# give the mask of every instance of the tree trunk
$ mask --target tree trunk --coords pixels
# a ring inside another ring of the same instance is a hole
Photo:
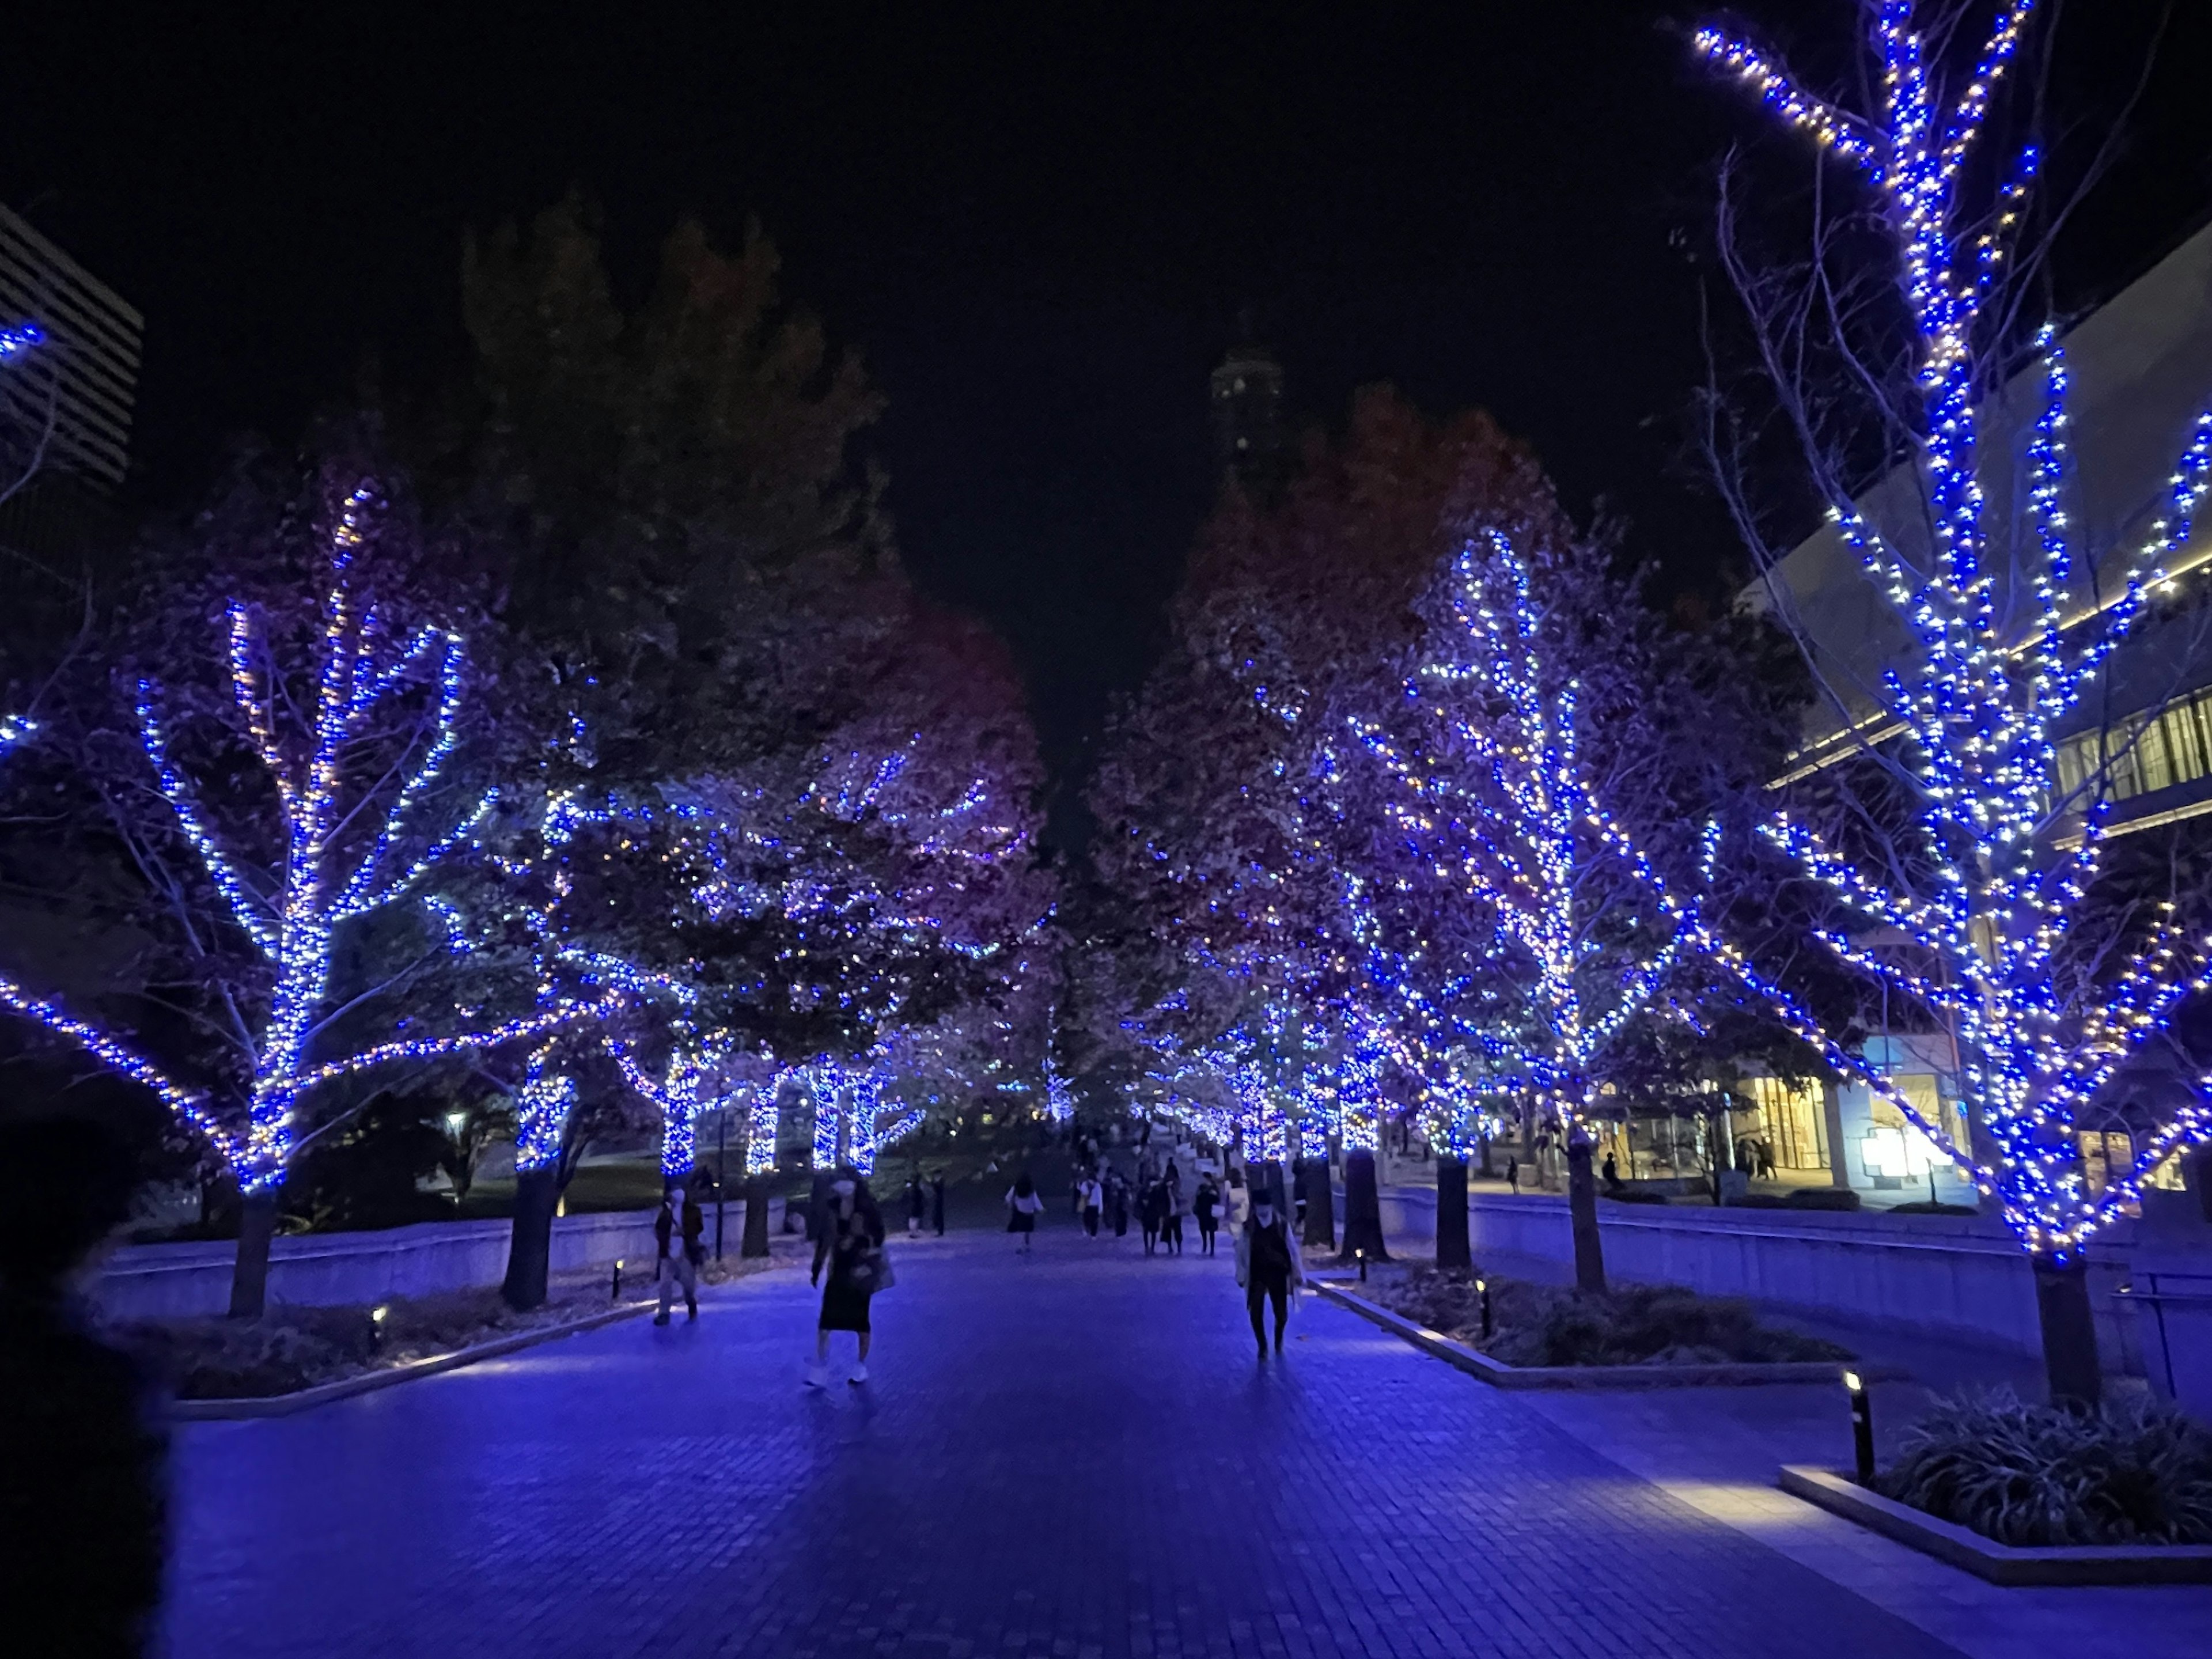
[[[755,1175],[744,1185],[744,1218],[740,1253],[741,1259],[765,1258],[770,1254],[769,1231],[769,1197],[766,1177]]]
[[[1472,1266],[1468,1186],[1468,1169],[1467,1159],[1440,1151],[1437,1165],[1437,1186],[1436,1264],[1440,1270],[1469,1269]]]
[[[1306,1220],[1302,1243],[1307,1247],[1335,1248],[1335,1233],[1333,1186],[1329,1164],[1326,1158],[1305,1159],[1303,1169],[1307,1202]]]
[[[1375,1154],[1370,1151],[1358,1149],[1347,1152],[1345,1169],[1346,1215],[1340,1261],[1354,1260],[1360,1255],[1371,1261],[1389,1261],[1381,1220]]]
[[[1570,1208],[1577,1288],[1585,1292],[1603,1293],[1607,1286],[1596,1206],[1595,1182],[1592,1164],[1592,1142],[1578,1130],[1571,1139],[1568,1148]]]
[[[258,1319],[264,1312],[271,1244],[277,1213],[277,1188],[270,1188],[245,1194],[242,1197],[238,1241],[228,1313],[233,1318]]]
[[[518,1170],[510,1237],[509,1258],[501,1294],[508,1306],[520,1311],[537,1308],[546,1301],[549,1275],[550,1231],[561,1191],[558,1165]]]
[[[2063,1258],[2040,1252],[2031,1255],[2043,1345],[2048,1389],[2051,1402],[2094,1410],[2101,1401],[2101,1375],[2085,1258],[2077,1251]]]
[[[1485,1179],[1496,1179],[1492,1158],[1492,1141],[1487,1134],[1480,1136],[1478,1140],[1480,1154],[1480,1172]]]

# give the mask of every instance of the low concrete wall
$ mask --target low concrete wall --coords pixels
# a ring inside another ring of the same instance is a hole
[[[1626,1205],[1600,1200],[1600,1220],[1608,1275],[1624,1282],[1675,1284],[1869,1326],[1912,1330],[2025,1354],[2040,1354],[2041,1345],[2031,1270],[2010,1234],[1993,1218]],[[1469,1194],[1469,1234],[1477,1257],[1500,1255],[1572,1267],[1571,1231],[1565,1198],[1541,1194],[1516,1197],[1479,1193]],[[2106,1364],[2116,1374],[2142,1374],[2135,1322],[2116,1291],[2129,1275],[2131,1236],[2118,1229],[2110,1243],[2091,1251],[2092,1281]],[[1393,1188],[1381,1194],[1386,1235],[1427,1242],[1435,1237],[1436,1194],[1431,1188]]]
[[[307,1235],[277,1238],[272,1247],[269,1288],[270,1302],[304,1306],[359,1305],[497,1285],[505,1275],[511,1228],[507,1220],[422,1224],[380,1231]],[[88,1292],[102,1316],[118,1321],[220,1316],[228,1307],[235,1246],[227,1242],[128,1246],[113,1252]],[[647,1265],[656,1255],[652,1210],[562,1217],[553,1223],[549,1265],[555,1273],[611,1266],[617,1259]],[[726,1248],[734,1248],[742,1224],[743,1203],[730,1204]],[[770,1199],[770,1232],[781,1229],[783,1200]]]

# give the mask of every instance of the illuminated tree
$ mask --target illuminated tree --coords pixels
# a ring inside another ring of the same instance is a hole
[[[221,673],[124,674],[137,754],[132,768],[88,733],[83,779],[107,806],[107,824],[140,879],[192,994],[179,1012],[221,1051],[215,1084],[190,1083],[9,979],[0,979],[0,1003],[70,1038],[149,1087],[207,1137],[236,1180],[245,1200],[231,1311],[248,1317],[261,1311],[279,1188],[291,1158],[318,1126],[309,1109],[348,1079],[390,1062],[421,1061],[517,1043],[607,1010],[608,1003],[573,1002],[429,1033],[405,1007],[426,994],[439,959],[466,945],[451,935],[415,941],[395,917],[434,870],[467,851],[496,795],[455,787],[470,676],[463,636],[427,611],[410,585],[422,554],[405,526],[392,524],[380,484],[354,473],[326,486],[313,525],[253,529],[265,559],[252,592],[234,591],[216,612],[224,644]],[[368,1019],[380,1008],[389,1023],[380,1038]]]
[[[1943,59],[1961,17],[1954,9],[1887,0],[1865,10],[1876,101],[1863,114],[1814,96],[1756,48],[1712,28],[1696,36],[1701,54],[1747,82],[1783,119],[1808,133],[1872,200],[1911,333],[1903,374],[1881,390],[1883,429],[1910,444],[1909,501],[1854,501],[1810,426],[1801,422],[1836,528],[1903,625],[1902,642],[1869,690],[1880,717],[1862,728],[1866,761],[1907,803],[1900,832],[1838,839],[1793,810],[1775,817],[1771,839],[1868,924],[1910,943],[1898,952],[1836,927],[1822,934],[1839,958],[1957,1040],[1963,1101],[1987,1138],[1987,1155],[1897,1091],[1880,1072],[1823,1039],[1828,1060],[1889,1103],[1991,1197],[2033,1262],[2053,1395],[2094,1401],[2100,1389],[2083,1248],[2136,1200],[2145,1172],[2212,1133],[2201,1091],[2160,1111],[2148,1091],[2136,1100],[2134,1167],[2094,1188],[2084,1175],[2075,1129],[2205,977],[2207,945],[2169,905],[2133,904],[2095,893],[2109,800],[2108,773],[2069,787],[2057,769],[2054,733],[2162,586],[2212,474],[2212,414],[2186,439],[2166,512],[2135,548],[2091,558],[2068,507],[2067,356],[2053,328],[2034,334],[2021,383],[2033,404],[2016,511],[2001,514],[1984,495],[1984,474],[2011,434],[2002,392],[2021,337],[2008,325],[2023,296],[2008,283],[2040,155],[2032,143],[1992,161],[1980,144],[2030,33],[2034,0],[2008,0],[1972,67],[1947,74]],[[1875,375],[1880,359],[1857,356],[1856,374]]]
[[[1585,749],[1579,719],[1595,687],[1571,671],[1567,611],[1558,591],[1535,593],[1529,565],[1504,533],[1492,529],[1472,539],[1443,569],[1425,607],[1431,626],[1389,723],[1355,714],[1350,722],[1360,746],[1399,786],[1389,815],[1433,875],[1459,889],[1492,922],[1507,953],[1486,944],[1483,988],[1508,983],[1516,999],[1471,1033],[1516,1085],[1534,1088],[1540,1120],[1566,1137],[1578,1283],[1588,1290],[1605,1287],[1589,1134],[1581,1117],[1646,1012],[1664,1003],[1686,955],[1700,951],[1707,933],[1696,897],[1682,896],[1618,816],[1620,795],[1653,768],[1634,742],[1610,744],[1602,765]],[[1410,986],[1415,1031],[1453,1029]],[[1652,690],[1631,681],[1609,687],[1607,701],[1632,707]],[[1571,568],[1554,575],[1554,587],[1576,579]],[[1602,659],[1585,653],[1580,665],[1596,669]],[[1700,849],[1708,866],[1713,836]]]

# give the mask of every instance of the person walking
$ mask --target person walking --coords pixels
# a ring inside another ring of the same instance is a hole
[[[1081,1218],[1087,1236],[1092,1238],[1098,1237],[1103,1194],[1099,1182],[1095,1175],[1086,1175],[1081,1183],[1079,1196]]]
[[[805,1377],[808,1387],[826,1388],[830,1337],[833,1331],[850,1331],[856,1336],[856,1358],[846,1379],[854,1386],[866,1382],[872,1335],[870,1304],[879,1273],[885,1231],[880,1212],[864,1177],[854,1170],[840,1168],[830,1188],[821,1236],[817,1242],[809,1282],[823,1286],[815,1358]]]
[[[1511,1191],[1517,1195],[1519,1192],[1520,1167],[1517,1155],[1509,1154],[1506,1173],[1506,1178]]]
[[[696,1269],[703,1259],[704,1215],[694,1187],[673,1183],[666,1188],[653,1227],[657,1244],[656,1280],[659,1286],[659,1306],[653,1323],[664,1327],[670,1323],[674,1291],[681,1284],[689,1322],[697,1317]]]
[[[1109,1168],[1106,1179],[1106,1215],[1117,1238],[1127,1237],[1130,1218],[1130,1189],[1127,1181],[1119,1171]]]
[[[1163,1185],[1164,1192],[1163,1229],[1163,1240],[1171,1255],[1180,1255],[1183,1240],[1183,1217],[1188,1208],[1176,1165],[1171,1160],[1166,1166]]]
[[[1251,1192],[1245,1183],[1244,1172],[1240,1167],[1231,1165],[1227,1171],[1225,1178],[1227,1183],[1224,1194],[1223,1224],[1231,1233],[1234,1248],[1240,1249],[1243,1230],[1249,1219],[1251,1203]]]
[[[945,1212],[945,1178],[941,1170],[933,1176],[930,1183],[932,1215],[935,1235],[940,1237],[945,1237],[946,1230]]]
[[[1269,1351],[1263,1320],[1263,1304],[1272,1301],[1274,1314],[1273,1351],[1279,1355],[1282,1352],[1290,1298],[1306,1282],[1297,1237],[1269,1192],[1261,1192],[1254,1201],[1251,1215],[1240,1240],[1238,1276],[1246,1291],[1247,1306],[1260,1358],[1264,1362]]]
[[[907,1231],[909,1236],[919,1235],[927,1208],[927,1200],[918,1168],[907,1184],[905,1194],[907,1208]]]
[[[1030,1254],[1037,1216],[1045,1204],[1036,1190],[1030,1175],[1024,1170],[1006,1195],[1006,1203],[1009,1211],[1008,1231],[1021,1235],[1020,1253]]]
[[[1152,1255],[1164,1228],[1167,1205],[1166,1188],[1163,1181],[1153,1177],[1145,1183],[1139,1194],[1139,1215],[1146,1255]]]
[[[1200,1234],[1202,1255],[1214,1255],[1218,1221],[1218,1212],[1221,1200],[1220,1192],[1210,1174],[1202,1172],[1193,1201],[1193,1211]]]

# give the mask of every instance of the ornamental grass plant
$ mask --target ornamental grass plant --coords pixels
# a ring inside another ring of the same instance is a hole
[[[2142,1398],[2106,1404],[2095,1413],[2026,1403],[2008,1389],[1944,1397],[1907,1432],[1899,1457],[1875,1482],[1882,1494],[2006,1545],[2022,1547],[2212,1544],[2212,1432],[2171,1406]]]

